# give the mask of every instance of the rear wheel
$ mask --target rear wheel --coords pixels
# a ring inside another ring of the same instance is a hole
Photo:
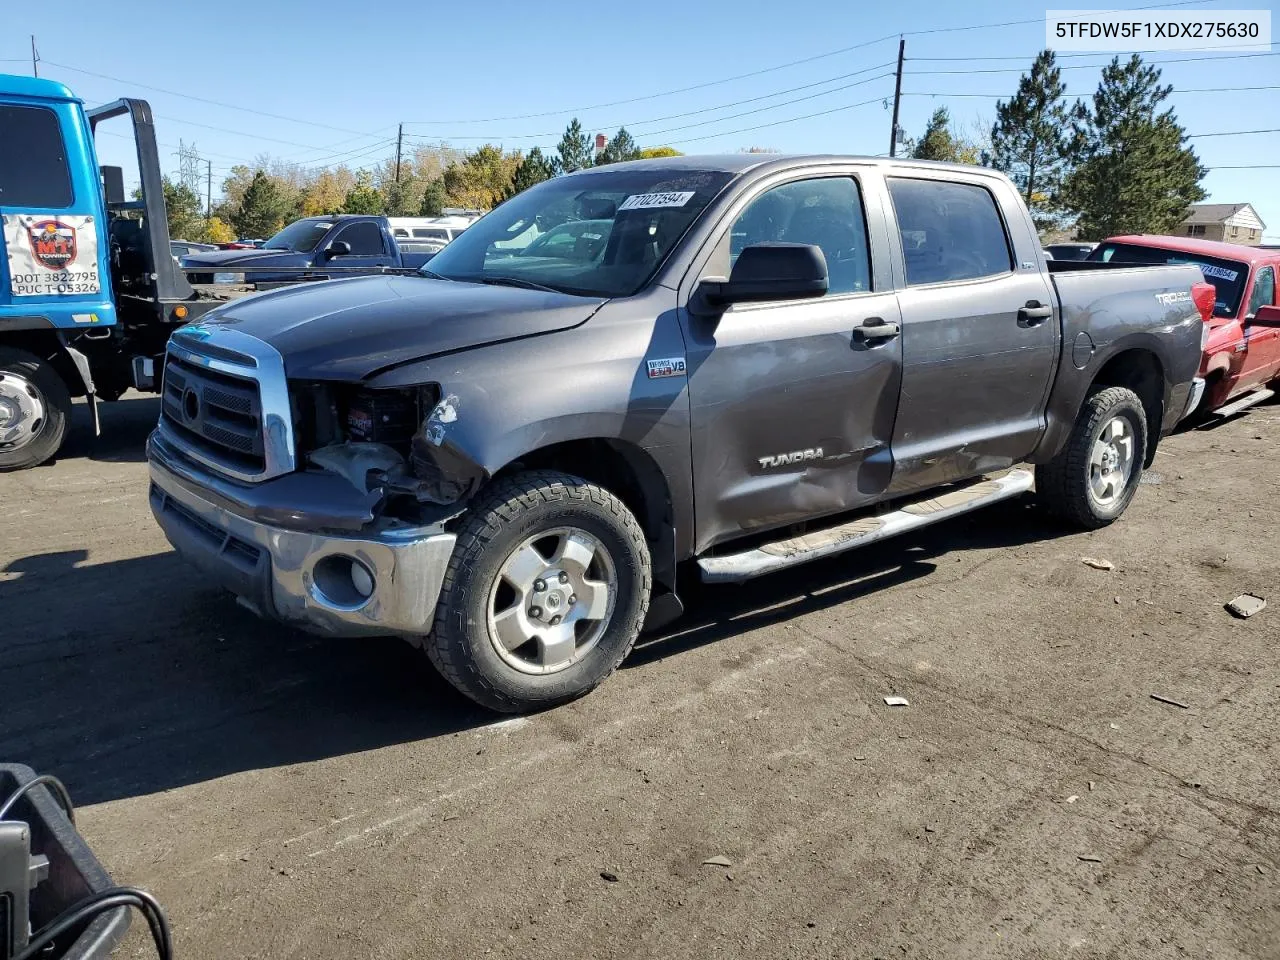
[[[647,610],[651,585],[650,556],[640,525],[624,504],[605,489],[574,476],[537,470],[501,481],[467,513],[451,558],[427,651],[439,671],[464,694],[493,711],[522,712],[550,707],[588,693],[616,669],[636,641]]]
[[[1140,482],[1147,445],[1147,420],[1140,398],[1130,389],[1119,387],[1095,388],[1085,401],[1067,444],[1056,458],[1036,468],[1036,489],[1038,498],[1050,512],[1080,527],[1094,529],[1110,524],[1123,513],[1132,499]]]
[[[59,374],[47,361],[25,351],[0,347],[0,471],[14,471],[35,466],[51,458],[62,445],[71,413],[71,401],[68,391]]]

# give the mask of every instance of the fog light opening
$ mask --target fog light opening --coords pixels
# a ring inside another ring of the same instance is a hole
[[[317,600],[327,605],[347,609],[358,608],[367,602],[375,590],[376,581],[370,569],[360,561],[350,556],[337,554],[324,557],[316,563],[312,574],[313,590]]]

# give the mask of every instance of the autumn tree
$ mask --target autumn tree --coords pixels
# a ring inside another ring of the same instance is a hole
[[[661,146],[655,147],[641,148],[640,153],[641,158],[647,159],[683,156],[681,152],[670,146]]]
[[[991,165],[1009,175],[1022,194],[1039,229],[1049,228],[1057,223],[1062,183],[1070,167],[1071,129],[1064,85],[1052,51],[1046,49],[1036,57],[1029,72],[1022,76],[1013,98],[996,104],[996,120],[991,129]]]
[[[301,216],[313,216],[333,214],[341,212],[347,194],[355,184],[354,175],[345,166],[334,169],[322,169],[301,189]]]
[[[521,161],[519,152],[506,153],[501,147],[487,144],[468,154],[462,162],[451,165],[444,173],[443,184],[451,205],[487,210],[499,204],[509,194],[516,170]]]
[[[1062,193],[1065,204],[1079,213],[1078,236],[1095,238],[1128,233],[1165,233],[1180,223],[1191,205],[1207,196],[1199,183],[1208,171],[1199,161],[1172,109],[1162,107],[1174,88],[1160,84],[1160,69],[1145,64],[1136,53],[1124,64],[1117,56],[1105,69],[1090,106],[1078,103],[1074,110],[1072,151],[1077,164],[1066,178]]]

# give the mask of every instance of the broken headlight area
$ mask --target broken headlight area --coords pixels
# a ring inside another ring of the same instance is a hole
[[[449,436],[450,425],[457,422],[460,404],[456,396],[443,397],[435,384],[408,390],[378,390],[328,383],[299,383],[291,385],[295,433],[299,450],[310,468],[338,474],[363,493],[383,492],[384,511],[410,520],[421,519],[415,505],[451,505],[471,496],[487,476],[483,470],[458,449]]]

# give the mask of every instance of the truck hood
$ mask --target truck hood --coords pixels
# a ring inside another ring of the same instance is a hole
[[[517,288],[404,276],[373,276],[305,284],[268,292],[231,302],[208,315],[197,326],[234,329],[267,342],[281,353],[289,378],[354,382],[389,367],[463,349],[567,329],[585,322],[606,300]]]
[[[182,258],[182,263],[188,267],[199,267],[206,266],[223,268],[236,265],[271,266],[298,266],[308,264],[311,254],[282,250],[248,249],[237,249],[192,253]]]

